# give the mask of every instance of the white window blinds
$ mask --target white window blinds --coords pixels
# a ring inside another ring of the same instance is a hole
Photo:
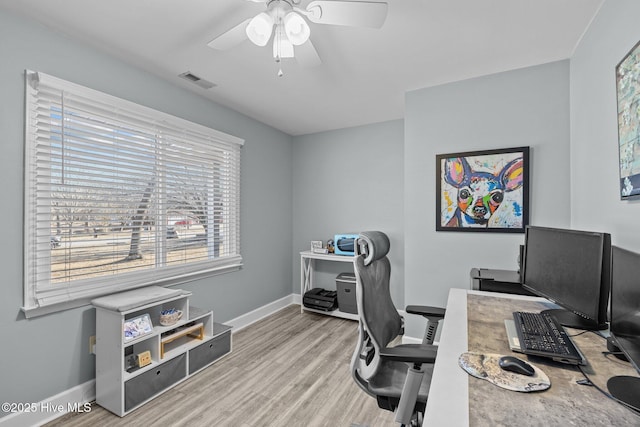
[[[174,284],[197,277],[237,268],[241,265],[239,212],[240,198],[240,155],[243,141],[235,137],[108,95],[37,72],[26,72],[25,253],[25,312],[52,305],[65,306],[74,301],[87,300],[95,296],[151,284]]]

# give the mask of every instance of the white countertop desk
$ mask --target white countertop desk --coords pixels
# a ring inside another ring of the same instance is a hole
[[[544,358],[533,358],[509,351],[504,322],[512,311],[535,311],[554,306],[548,300],[534,297],[459,289],[451,289],[448,300],[446,316],[443,324],[425,416],[424,426],[533,425],[640,425],[640,416],[605,397],[593,387],[575,384],[584,377],[577,368],[553,362]],[[519,393],[502,389],[486,381],[472,377],[458,366],[458,356],[467,350],[515,355],[536,364],[548,375],[551,381],[551,389],[536,393]],[[587,359],[588,365],[584,368],[595,383],[606,389],[606,380],[613,375],[637,375],[634,369],[626,362],[602,355],[606,348],[604,339],[592,333],[585,333],[573,338]],[[469,329],[474,329],[472,333],[481,338],[469,338]],[[475,313],[468,313],[468,307],[474,307]],[[580,331],[569,329],[570,336]],[[470,403],[469,395],[475,396]],[[469,344],[476,348],[468,349]]]
[[[451,289],[447,303],[445,319],[443,323],[436,360],[427,403],[423,425],[428,426],[464,426],[469,425],[468,384],[468,374],[458,366],[458,358],[460,354],[468,350],[467,327],[467,311],[466,296],[467,290],[461,289]]]

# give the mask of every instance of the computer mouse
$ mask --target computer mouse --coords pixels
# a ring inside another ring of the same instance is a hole
[[[534,368],[529,364],[522,360],[512,356],[504,356],[499,359],[499,366],[504,370],[527,376],[533,376],[535,372]]]

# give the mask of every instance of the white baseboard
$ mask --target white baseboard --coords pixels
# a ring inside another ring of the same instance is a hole
[[[47,423],[70,412],[90,412],[91,406],[85,404],[95,400],[95,380],[89,381],[62,392],[40,402],[26,403],[20,403],[16,402],[17,405],[28,405],[15,408],[17,411],[1,418],[0,417],[0,427],[14,427],[37,426]]]
[[[13,427],[40,426],[66,414],[70,412],[89,412],[92,407],[84,405],[95,400],[96,394],[95,380],[91,380],[42,401],[31,403],[27,410],[22,410],[0,418],[0,427]],[[272,314],[281,309],[293,304],[301,304],[300,295],[290,293],[290,295],[258,308],[250,312],[235,318],[224,323],[233,327],[232,331],[236,332]]]
[[[287,296],[258,308],[252,311],[230,320],[223,322],[227,325],[232,326],[232,331],[236,332],[270,315],[281,309],[293,304],[300,304],[301,300],[300,295],[295,294],[291,294]]]

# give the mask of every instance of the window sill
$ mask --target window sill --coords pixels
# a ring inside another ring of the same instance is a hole
[[[24,314],[25,318],[30,319],[80,307],[91,305],[91,301],[98,297],[135,289],[136,287],[110,292],[100,292],[93,295],[66,301],[44,305],[24,306],[20,308]],[[182,277],[169,283],[164,283],[160,285],[156,283],[150,283],[139,286],[140,288],[146,286],[157,285],[167,287],[174,286],[193,281],[205,278],[240,270],[243,264],[237,264],[229,266],[192,274],[188,276]]]

